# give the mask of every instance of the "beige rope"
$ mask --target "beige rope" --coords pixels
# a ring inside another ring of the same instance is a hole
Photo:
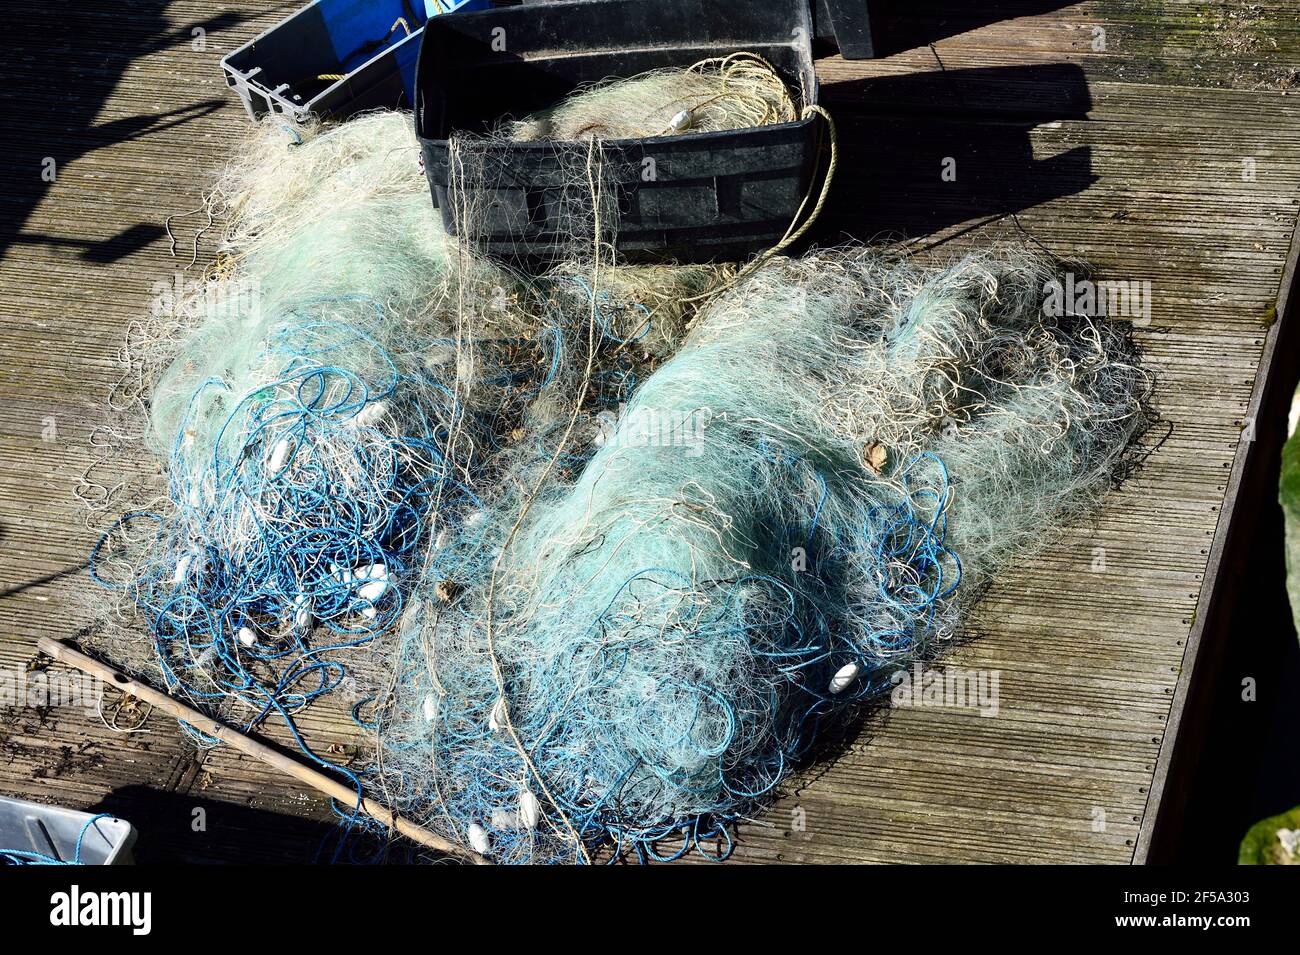
[[[412,32],[407,20],[403,17],[398,17],[392,25],[385,38],[389,37],[396,31],[399,26],[404,30],[405,36],[410,37]],[[339,73],[322,73],[317,75],[317,80],[322,81],[340,81],[346,78],[347,74]]]
[[[820,214],[828,197],[838,163],[837,128],[829,112],[822,107],[816,104],[805,107],[804,116],[820,115],[827,124],[830,141],[830,159],[820,194],[811,213],[801,226],[796,226],[811,196],[811,186],[785,235],[778,244],[765,252],[739,273],[739,275],[778,254],[802,237],[815,222]]]
[[[486,602],[486,642],[501,705],[501,714],[508,734],[546,799],[558,814],[584,863],[590,864],[590,857],[579,835],[566,814],[550,791],[542,775],[529,755],[513,724],[505,691],[504,678],[499,659],[495,651],[494,602],[499,569],[512,542],[569,442],[576,425],[589,388],[594,368],[595,332],[597,325],[597,296],[593,293],[598,286],[601,253],[600,178],[593,172],[598,144],[593,138],[588,145],[587,175],[595,212],[593,241],[594,251],[592,270],[592,301],[588,329],[587,355],[582,384],[568,424],[554,453],[545,470],[536,482],[493,562]]]
[[[745,277],[803,237],[817,220],[824,207],[830,191],[838,164],[837,128],[831,114],[820,105],[810,104],[804,108],[803,116],[820,115],[827,124],[830,141],[830,158],[820,193],[809,216],[800,224],[800,220],[813,194],[815,178],[785,233],[778,243],[760,254],[744,266],[725,282],[703,294],[682,300],[684,303],[705,302],[733,287]]]

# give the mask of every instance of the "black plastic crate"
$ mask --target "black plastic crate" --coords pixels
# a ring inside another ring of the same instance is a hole
[[[869,59],[875,56],[869,0],[810,0],[814,29],[814,52],[818,55],[825,53],[838,53],[845,59]],[[716,4],[729,8],[736,0],[712,0]],[[557,2],[557,0],[510,0],[525,3]]]
[[[869,60],[876,55],[875,40],[871,30],[871,4],[866,0],[808,0],[813,14],[813,39],[817,41],[812,50],[820,57],[825,53],[838,53],[847,60]],[[557,0],[511,0],[511,3],[540,4],[555,4]],[[716,4],[732,5],[736,0],[712,0]]]
[[[493,183],[463,196],[456,209],[449,199],[449,137],[456,132],[482,133],[507,116],[520,117],[558,102],[579,86],[614,77],[629,77],[657,68],[688,66],[703,59],[746,50],[763,56],[781,73],[801,108],[818,100],[811,45],[812,25],[808,0],[739,0],[726,4],[703,0],[561,0],[432,19],[425,30],[417,69],[415,121],[431,191],[449,232],[459,234],[459,205],[476,208],[475,236],[486,253],[518,262],[551,258],[574,231],[566,216],[572,157],[586,146],[564,148],[548,142],[492,143],[475,160],[494,171]],[[628,260],[710,261],[738,258],[777,244],[798,212],[814,176],[820,139],[819,118],[809,115],[794,122],[757,128],[602,142],[602,167],[618,202],[617,249]]]
[[[813,5],[816,39],[824,41],[846,59],[868,59],[876,56],[868,0],[813,0]]]

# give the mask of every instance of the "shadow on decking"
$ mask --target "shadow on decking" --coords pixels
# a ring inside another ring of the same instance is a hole
[[[387,845],[373,834],[354,832],[336,860],[334,854],[343,830],[335,821],[321,821],[204,798],[193,793],[172,792],[139,785],[126,785],[111,792],[87,811],[111,813],[132,823],[139,833],[133,856],[139,864],[306,864],[331,862],[369,864],[377,862],[398,863],[413,861],[411,844],[402,839]]]
[[[885,0],[871,4],[873,36],[877,55],[882,57],[934,43],[1008,19],[1040,15],[1073,5],[1074,0],[1002,0],[982,3],[969,0],[928,0],[923,4],[905,3],[898,0]]]
[[[101,0],[71,0],[50,17],[13,16],[7,22],[18,34],[10,39],[1,125],[14,132],[0,166],[5,171],[6,193],[0,225],[0,259],[12,243],[51,245],[74,249],[85,262],[109,263],[141,249],[164,233],[157,223],[138,223],[114,235],[95,237],[95,222],[75,223],[91,235],[71,238],[22,231],[36,206],[57,183],[62,171],[88,153],[188,123],[223,106],[224,99],[209,99],[176,109],[145,113],[101,124],[94,121],[134,61],[163,49],[193,42],[195,29],[208,34],[246,21],[244,14],[226,13],[198,22],[174,26],[165,15],[174,0],[138,0],[121,9],[104,5]]]
[[[825,85],[822,96],[840,128],[839,170],[820,234],[838,233],[862,240],[925,236],[963,222],[1012,215],[1044,202],[1083,191],[1095,183],[1089,146],[1078,146],[1046,158],[1036,158],[1030,132],[1040,124],[1086,119],[1092,103],[1084,71],[1070,64],[947,70],[937,61],[933,72],[863,79]]]

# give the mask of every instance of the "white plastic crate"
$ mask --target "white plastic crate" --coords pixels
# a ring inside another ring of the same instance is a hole
[[[138,835],[132,825],[122,819],[63,808],[44,805],[0,796],[0,865],[8,861],[78,863],[88,865],[127,865],[133,863],[132,848]],[[77,851],[80,840],[80,857]]]

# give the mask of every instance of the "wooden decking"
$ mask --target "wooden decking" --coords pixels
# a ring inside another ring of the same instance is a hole
[[[1277,425],[1257,415],[1285,316],[1300,195],[1300,15],[1292,1],[1201,3],[1182,0],[1099,0],[1083,3],[940,1],[890,5],[878,32],[890,55],[872,62],[821,61],[824,100],[839,120],[843,139],[840,180],[822,236],[907,236],[932,257],[992,239],[1033,242],[1096,266],[1101,278],[1150,283],[1152,310],[1137,335],[1161,381],[1157,395],[1169,437],[1088,526],[1073,529],[993,589],[971,625],[975,636],[947,656],[943,665],[998,674],[998,714],[928,706],[881,710],[839,751],[790,784],[778,805],[739,832],[736,862],[1142,862],[1149,852],[1197,657],[1212,658],[1210,589],[1231,542],[1226,531],[1258,429]],[[80,568],[91,544],[73,490],[95,457],[91,432],[102,423],[126,324],[147,307],[152,286],[187,266],[194,222],[181,223],[181,258],[170,256],[163,218],[194,208],[246,122],[220,78],[218,58],[289,12],[294,3],[140,0],[122,12],[78,1],[53,24],[35,0],[14,0],[9,18],[34,24],[5,67],[5,189],[0,244],[0,669],[26,668],[39,636],[67,637],[89,619],[93,586]],[[0,708],[0,793],[120,812],[141,828],[140,859],[309,860],[329,808],[266,769],[222,749],[196,754],[170,721],[154,717],[141,733],[117,734],[78,709]],[[300,726],[319,749],[356,743],[341,704],[309,712]],[[207,831],[192,828],[197,807],[207,810]],[[98,475],[110,487],[129,475]]]

